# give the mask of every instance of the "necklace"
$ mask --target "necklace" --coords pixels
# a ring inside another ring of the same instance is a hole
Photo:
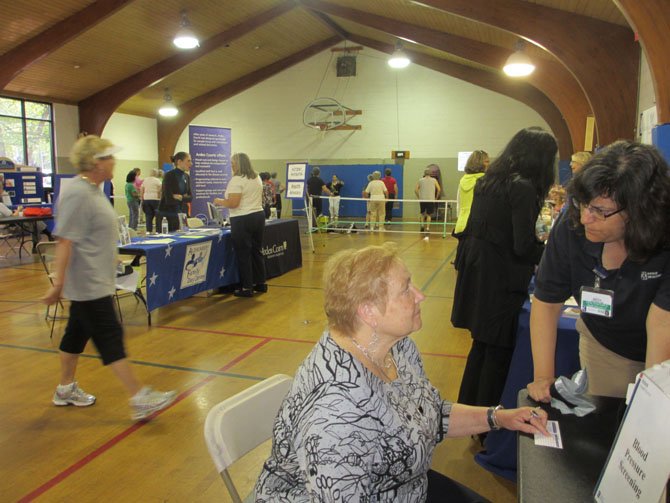
[[[351,340],[355,347],[385,376],[388,378],[387,371],[391,369],[392,367],[396,367],[397,372],[397,367],[394,359],[391,352],[387,353],[382,364],[381,364],[374,359],[367,348],[363,347],[355,338],[351,337]]]
[[[91,179],[84,175],[80,175],[81,179],[94,186],[95,186],[99,185],[97,184],[91,180]]]

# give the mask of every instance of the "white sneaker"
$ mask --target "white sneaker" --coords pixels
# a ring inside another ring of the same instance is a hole
[[[93,405],[96,401],[96,397],[83,391],[78,385],[79,384],[75,381],[68,385],[58,385],[52,400],[56,406],[61,406],[74,405],[80,407],[85,407]]]
[[[152,388],[145,386],[135,395],[129,401],[132,411],[131,419],[136,420],[141,420],[147,418],[156,412],[164,409],[174,402],[177,395],[177,391],[160,392],[152,390]]]

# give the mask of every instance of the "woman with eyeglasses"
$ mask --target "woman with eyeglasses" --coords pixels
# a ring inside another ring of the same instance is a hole
[[[628,383],[634,382],[637,372],[670,358],[670,173],[668,165],[656,148],[628,141],[618,141],[597,154],[575,175],[568,188],[571,201],[567,214],[556,223],[539,267],[531,313],[531,337],[535,380],[527,386],[529,395],[537,401],[550,402],[550,385],[555,381],[554,366],[558,320],[565,300],[572,296],[579,302],[581,314],[576,327],[580,334],[579,351],[581,366],[587,369],[590,395],[625,397]]]

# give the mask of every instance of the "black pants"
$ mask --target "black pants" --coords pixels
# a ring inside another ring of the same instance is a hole
[[[153,232],[153,223],[155,217],[156,219],[156,230],[159,231],[160,229],[158,225],[158,208],[159,200],[144,200],[142,204],[142,208],[145,214],[146,224],[146,232]]]
[[[485,502],[489,501],[467,487],[433,470],[429,470],[427,474],[428,482],[428,486],[426,503],[440,503],[444,502],[455,503],[476,503]]]
[[[385,221],[387,222],[391,222],[392,220],[392,213],[394,202],[393,200],[397,197],[396,196],[395,194],[389,194],[388,197],[387,201],[385,205]]]
[[[312,195],[313,207],[312,223],[315,228],[318,224],[316,218],[322,214],[322,201],[321,197],[316,195]]]
[[[477,406],[490,406],[499,404],[511,362],[513,352],[513,348],[501,347],[474,340],[468,357],[458,397],[458,403]]]
[[[241,286],[245,289],[251,289],[254,285],[266,283],[264,256],[261,251],[262,247],[265,222],[265,216],[263,210],[246,215],[233,217],[230,218],[232,243],[237,257]]]
[[[168,223],[168,232],[174,232],[179,230],[179,218],[177,215],[167,214],[162,214],[159,212],[156,218],[156,228],[157,232],[162,232],[162,222],[164,217]]]
[[[123,330],[116,313],[112,295],[98,299],[86,301],[72,301],[70,307],[70,313],[67,325],[59,347],[61,351],[71,354],[82,354],[87,342],[91,338],[102,358],[103,364],[107,365],[126,357],[123,341]]]
[[[277,219],[281,218],[282,203],[280,194],[277,194],[276,197],[275,202],[275,206],[277,215]]]

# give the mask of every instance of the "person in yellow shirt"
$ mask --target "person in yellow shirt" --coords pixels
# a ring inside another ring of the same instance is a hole
[[[483,176],[489,165],[489,156],[484,150],[475,150],[469,157],[466,163],[465,170],[465,174],[460,181],[457,195],[458,205],[458,217],[454,231],[454,236],[458,236],[465,229],[470,213],[476,181]]]

